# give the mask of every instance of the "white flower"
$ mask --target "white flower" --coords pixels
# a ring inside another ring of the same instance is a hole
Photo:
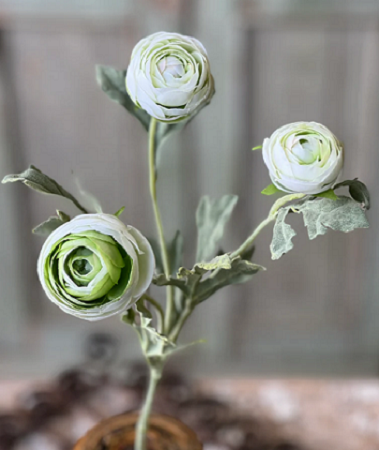
[[[37,267],[39,278],[46,295],[65,312],[80,318],[93,321],[105,318],[122,312],[132,305],[144,293],[151,283],[155,266],[155,259],[149,242],[137,229],[123,224],[115,215],[101,214],[82,214],[53,231],[46,240],[41,251]]]
[[[161,121],[174,122],[190,116],[200,107],[209,102],[214,93],[214,83],[206,50],[200,42],[194,38],[176,33],[158,32],[143,39],[135,46],[127,72],[126,79],[126,88],[131,98],[136,105],[147,111],[149,115]]]
[[[266,138],[263,143],[263,159],[269,171],[272,182],[279,190],[289,193],[317,194],[331,189],[337,180],[343,166],[343,146],[329,129],[317,122],[297,122],[283,126],[274,132],[270,138]]]

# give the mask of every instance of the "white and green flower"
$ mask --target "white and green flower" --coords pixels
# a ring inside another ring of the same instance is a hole
[[[168,122],[173,122],[189,117],[199,108],[209,102],[214,93],[214,83],[206,50],[197,39],[176,33],[158,32],[143,39],[134,47],[126,77],[126,88],[131,98],[136,105],[147,111],[149,115],[161,121]]]
[[[283,126],[274,132],[271,137],[264,140],[262,149],[264,162],[268,168],[272,182],[279,190],[289,193],[317,194],[331,189],[336,182],[343,166],[343,146],[329,129],[317,122],[297,122]]]
[[[151,283],[155,266],[154,256],[149,242],[137,229],[123,224],[116,216],[107,214],[83,214],[62,225],[51,233],[44,244],[38,262],[38,274],[43,288],[49,299],[57,305],[65,312],[80,318],[90,320],[99,320],[122,312],[132,305],[144,293]]]

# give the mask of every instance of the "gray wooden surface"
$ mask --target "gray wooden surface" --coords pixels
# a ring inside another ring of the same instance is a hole
[[[283,9],[284,13],[264,11],[257,2],[221,0],[193,1],[151,1],[133,3],[119,2],[115,12],[81,9],[73,18],[56,11],[3,14],[0,89],[0,175],[24,169],[31,162],[77,193],[76,178],[84,189],[94,194],[108,213],[125,206],[124,220],[150,236],[154,231],[147,185],[146,136],[142,128],[117,105],[110,103],[94,82],[95,63],[126,67],[133,45],[144,35],[161,29],[176,30],[197,36],[208,49],[218,92],[211,103],[180,137],[174,137],[165,148],[159,178],[159,194],[168,239],[180,227],[185,235],[186,265],[192,264],[195,231],[194,214],[200,195],[240,194],[240,201],[223,245],[226,251],[235,248],[267,213],[273,200],[259,194],[270,181],[259,152],[249,151],[279,126],[295,120],[316,120],[330,127],[346,145],[345,178],[361,177],[373,192],[378,188],[379,60],[379,14],[314,12]],[[309,243],[299,220],[294,250],[279,261],[271,262],[268,247],[272,231],[266,230],[258,242],[255,260],[269,269],[247,285],[226,289],[198,309],[185,330],[183,340],[204,337],[208,343],[177,359],[196,373],[250,373],[376,374],[379,362],[379,310],[377,276],[379,265],[378,202],[374,199],[370,214],[371,229],[347,235],[333,233]],[[33,374],[58,368],[78,358],[78,341],[95,329],[114,331],[123,341],[130,359],[139,354],[135,337],[114,318],[93,325],[64,315],[44,298],[35,275],[35,261],[43,241],[27,233],[29,228],[53,214],[58,201],[9,186],[1,188],[0,282],[3,290],[0,305],[0,374]],[[59,202],[60,209],[74,212],[70,205]]]

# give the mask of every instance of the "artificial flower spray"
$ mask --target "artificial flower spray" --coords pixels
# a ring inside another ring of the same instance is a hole
[[[38,275],[47,297],[65,312],[85,320],[99,320],[117,314],[129,326],[133,327],[139,337],[141,349],[150,371],[150,379],[145,401],[141,409],[136,430],[135,450],[148,450],[148,429],[155,391],[168,357],[182,348],[177,343],[182,328],[195,308],[226,286],[248,282],[265,268],[251,261],[256,239],[262,229],[273,223],[273,237],[270,247],[272,259],[277,259],[292,250],[295,231],[286,220],[290,212],[301,215],[311,240],[331,229],[345,232],[368,227],[366,212],[371,205],[367,187],[357,179],[340,181],[344,154],[343,146],[328,128],[315,122],[298,122],[280,127],[255,150],[260,148],[272,182],[261,194],[277,196],[267,215],[237,249],[220,255],[219,247],[224,231],[238,200],[237,195],[226,195],[218,199],[201,198],[196,214],[197,236],[196,260],[191,269],[183,267],[183,237],[179,232],[171,239],[165,235],[156,192],[157,174],[156,155],[165,138],[181,129],[210,102],[215,91],[207,51],[197,39],[175,33],[158,32],[141,40],[134,48],[127,71],[103,66],[97,66],[97,81],[109,98],[123,107],[138,120],[148,133],[146,161],[149,167],[149,185],[157,233],[156,243],[150,242],[134,227],[124,224],[119,217],[123,211],[94,213],[87,211],[71,193],[34,166],[19,174],[6,176],[2,182],[21,182],[38,192],[69,198],[78,208],[80,215],[72,218],[60,210],[32,231],[46,237],[38,263]],[[165,303],[153,297],[150,288],[151,284],[165,289],[166,297]],[[335,190],[345,189],[344,195],[336,195]]]

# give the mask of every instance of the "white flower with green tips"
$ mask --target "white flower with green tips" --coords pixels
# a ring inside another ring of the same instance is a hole
[[[38,274],[43,288],[49,299],[57,305],[65,312],[80,318],[90,320],[99,320],[123,312],[137,301],[147,289],[151,283],[155,266],[154,256],[149,242],[137,229],[123,224],[116,216],[107,214],[83,214],[62,225],[51,233],[44,244],[38,262]]]
[[[158,32],[139,41],[133,50],[126,77],[126,88],[133,102],[139,107],[147,111],[149,115],[160,121],[169,122],[174,122],[188,117],[205,104],[209,102],[214,93],[214,83],[206,50],[202,44],[195,38],[176,33]]]
[[[283,126],[274,132],[271,137],[264,140],[262,149],[264,162],[268,168],[272,182],[279,190],[289,193],[317,194],[331,189],[336,182],[343,166],[343,146],[329,129],[317,122],[297,122]]]

